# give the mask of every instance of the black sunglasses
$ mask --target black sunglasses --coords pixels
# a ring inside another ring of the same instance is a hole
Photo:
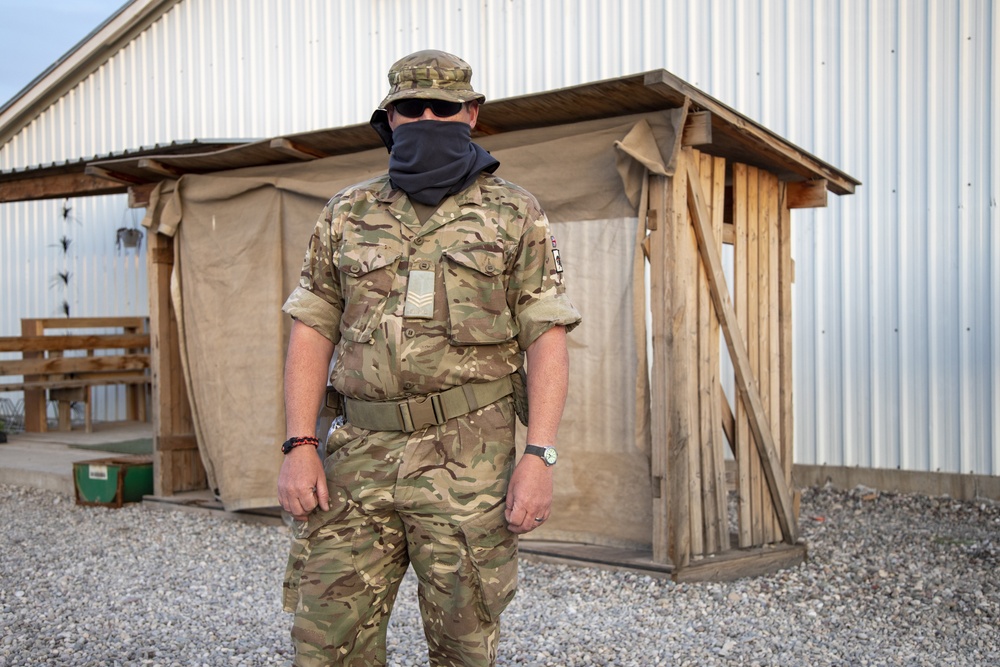
[[[408,118],[418,118],[423,115],[425,109],[430,108],[433,114],[440,118],[445,118],[453,116],[457,114],[462,110],[464,103],[458,102],[453,102],[436,99],[414,99],[398,100],[392,104],[393,108],[401,115]]]

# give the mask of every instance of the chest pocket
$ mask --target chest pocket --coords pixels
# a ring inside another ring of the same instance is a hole
[[[335,259],[339,271],[344,299],[344,310],[341,322],[341,335],[348,340],[365,343],[371,339],[371,334],[382,318],[392,287],[401,254],[401,250],[382,245],[365,245],[344,243]]]
[[[504,277],[504,257],[502,245],[493,243],[480,243],[449,249],[444,252],[444,280],[447,297],[451,343],[464,345],[493,344],[510,340],[517,332],[506,299],[506,289]]]

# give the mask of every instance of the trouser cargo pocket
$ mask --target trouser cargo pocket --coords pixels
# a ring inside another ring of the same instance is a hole
[[[309,522],[295,522],[292,528],[293,535],[283,584],[282,605],[285,612],[294,613],[297,609],[299,598],[299,590],[302,573],[311,552],[308,534],[305,529]]]
[[[505,506],[501,503],[498,507],[477,518],[461,525],[472,566],[472,584],[477,602],[477,612],[484,622],[495,622],[514,597],[517,585],[517,536],[508,530],[504,514]]]

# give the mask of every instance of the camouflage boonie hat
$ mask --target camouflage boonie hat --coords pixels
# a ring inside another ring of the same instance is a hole
[[[409,98],[438,99],[458,102],[485,101],[485,96],[474,91],[471,85],[472,70],[470,65],[459,57],[438,50],[423,50],[406,56],[394,63],[388,74],[390,92],[378,106],[383,109],[396,100]]]

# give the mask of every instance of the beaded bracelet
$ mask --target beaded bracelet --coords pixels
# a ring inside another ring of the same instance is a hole
[[[287,455],[293,448],[304,445],[312,445],[318,448],[320,443],[317,437],[291,437],[282,444],[281,449],[282,452]]]

